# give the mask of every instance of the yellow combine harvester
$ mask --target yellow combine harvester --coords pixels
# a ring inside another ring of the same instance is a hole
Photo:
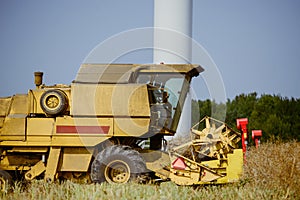
[[[236,181],[241,173],[243,159],[241,151],[236,145],[240,135],[229,129],[225,124],[215,123],[209,118],[205,119],[207,127],[203,130],[192,128],[192,141],[168,151],[163,151],[166,142],[163,136],[173,136],[177,129],[182,109],[192,78],[197,76],[204,70],[198,65],[185,64],[181,65],[175,65],[97,64],[83,64],[80,69],[76,78],[71,85],[58,84],[53,86],[47,86],[42,83],[43,72],[35,72],[35,89],[29,90],[27,94],[17,94],[11,97],[0,98],[0,179],[1,189],[5,190],[12,181],[24,178],[29,181],[35,179],[43,179],[47,181],[53,181],[57,179],[67,179],[76,181],[107,182],[123,183],[134,180],[145,181],[156,177],[165,180],[170,180],[182,185],[189,185],[207,183],[220,183]],[[149,142],[149,146],[143,145],[145,141]]]

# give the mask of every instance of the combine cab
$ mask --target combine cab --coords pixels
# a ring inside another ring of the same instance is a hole
[[[26,180],[41,179],[52,181],[59,179],[68,179],[76,181],[107,182],[123,183],[132,180],[144,181],[156,175],[166,180],[170,179],[178,184],[185,185],[214,182],[229,182],[238,178],[237,173],[232,173],[233,167],[232,163],[239,159],[240,150],[235,150],[239,134],[224,131],[226,124],[216,129],[213,124],[202,131],[192,129],[193,141],[175,148],[168,153],[160,151],[165,148],[164,136],[173,136],[176,132],[182,109],[192,78],[197,76],[204,70],[198,65],[162,65],[83,64],[80,69],[76,78],[71,85],[58,84],[53,86],[47,86],[42,83],[43,72],[35,72],[35,89],[29,90],[27,94],[18,94],[11,97],[0,98],[0,177],[1,189],[5,189],[12,179],[20,179],[25,178]],[[181,148],[186,148],[190,150],[181,154]],[[206,125],[210,124],[211,120],[206,119]],[[142,146],[145,142],[149,143],[148,147]]]

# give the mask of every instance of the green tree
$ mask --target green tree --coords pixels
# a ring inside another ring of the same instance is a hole
[[[250,117],[254,107],[257,102],[257,93],[253,92],[255,93],[246,94],[243,94],[236,96],[234,100],[230,101],[228,98],[227,103],[226,123],[230,126],[233,127],[237,126],[236,125],[236,119],[241,118],[248,118]]]
[[[196,108],[198,103],[200,113],[196,116],[200,116],[200,118],[194,118],[193,125],[205,116],[210,116],[214,115],[215,118],[219,119],[224,116],[224,112],[226,109],[226,123],[232,128],[236,129],[236,118],[248,118],[249,124],[248,123],[249,137],[252,130],[261,129],[263,133],[262,141],[266,141],[272,139],[280,139],[285,141],[293,139],[300,141],[300,99],[288,98],[284,98],[279,95],[273,95],[265,94],[258,97],[256,92],[248,94],[241,94],[237,96],[232,100],[228,99],[226,105],[221,103],[216,103],[215,101],[207,100],[202,101],[198,100],[193,102],[194,103],[193,107]]]

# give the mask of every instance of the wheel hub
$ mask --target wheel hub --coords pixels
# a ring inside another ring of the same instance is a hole
[[[116,160],[111,162],[106,166],[105,171],[106,172],[104,172],[106,180],[111,183],[127,183],[130,178],[130,169],[127,163],[121,160]]]
[[[49,108],[53,108],[52,109],[57,107],[59,103],[59,100],[56,96],[52,95],[48,97],[46,101],[46,104]]]

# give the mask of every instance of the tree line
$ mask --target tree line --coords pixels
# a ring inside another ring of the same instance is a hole
[[[265,94],[258,96],[256,92],[248,94],[241,94],[237,96],[232,100],[228,99],[226,103],[216,103],[215,101],[207,100],[192,100],[192,123],[195,124],[201,119],[206,116],[212,116],[217,119],[224,121],[232,128],[236,130],[236,118],[248,118],[248,132],[250,137],[251,130],[255,130],[259,129],[263,131],[263,136],[261,141],[276,140],[280,140],[284,141],[295,140],[300,141],[300,99],[282,97],[279,95],[273,95]]]

